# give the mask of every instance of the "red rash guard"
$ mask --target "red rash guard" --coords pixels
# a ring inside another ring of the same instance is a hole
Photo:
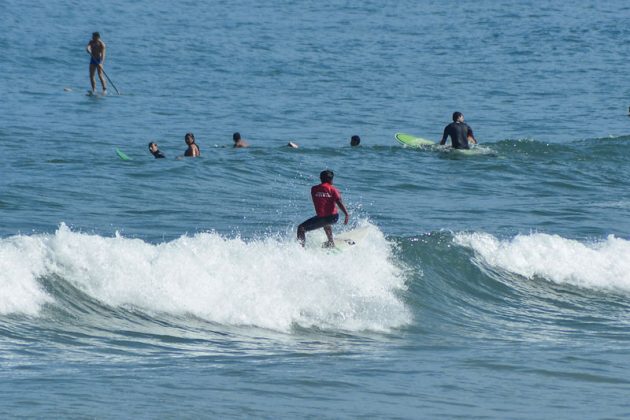
[[[337,209],[336,204],[341,198],[340,192],[332,185],[328,183],[322,183],[311,188],[311,193],[314,206],[318,217],[324,217],[337,214]]]

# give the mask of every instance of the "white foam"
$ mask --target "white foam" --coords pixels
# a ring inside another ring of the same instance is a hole
[[[460,245],[471,248],[482,261],[489,266],[515,273],[527,278],[541,277],[559,284],[569,284],[586,288],[630,291],[630,241],[610,236],[605,240],[587,243],[564,238],[560,236],[538,233],[527,235],[519,235],[510,240],[500,240],[491,235],[483,233],[462,234],[455,235],[455,242]]]
[[[41,287],[37,278],[47,272],[49,259],[46,254],[46,248],[39,237],[15,236],[0,241],[0,315],[13,314],[37,315],[42,305],[53,300]]]
[[[12,240],[23,241],[25,246],[3,260],[9,267],[31,267],[25,274],[31,287],[21,294],[33,309],[51,300],[38,286],[37,277],[46,274],[56,274],[92,297],[110,306],[129,305],[148,312],[163,312],[181,315],[191,314],[209,321],[233,325],[250,325],[286,331],[294,325],[347,330],[386,330],[408,324],[411,316],[398,294],[405,288],[403,271],[392,262],[391,247],[377,227],[368,224],[368,235],[365,241],[341,253],[330,253],[318,247],[302,249],[293,238],[273,237],[248,241],[237,238],[226,238],[214,233],[202,233],[155,245],[140,240],[121,237],[106,237],[74,232],[62,224],[54,235],[12,238],[0,241],[5,249]],[[20,294],[17,276],[3,274],[0,306],[7,312],[17,311],[4,296]],[[317,233],[307,238],[315,243],[324,241],[323,234]],[[29,252],[35,265],[23,264]]]

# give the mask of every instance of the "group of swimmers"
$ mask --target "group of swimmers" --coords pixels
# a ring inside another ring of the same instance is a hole
[[[185,134],[185,142],[188,147],[184,153],[183,157],[199,157],[201,154],[200,149],[195,140],[195,135],[190,132]],[[249,147],[249,143],[241,137],[241,135],[238,131],[233,134],[233,148],[245,148]],[[157,159],[166,157],[162,151],[160,151],[156,142],[152,141],[148,143],[149,152]],[[358,135],[353,135],[350,140],[350,144],[352,147],[359,146],[361,140]],[[297,148],[299,147],[297,143],[293,141],[289,141],[286,146],[292,148]]]
[[[193,133],[189,132],[190,133],[186,133],[184,138],[185,142],[188,147],[184,153],[183,157],[199,157],[201,154],[200,149],[195,140],[195,137]],[[233,134],[234,148],[244,148],[249,147],[248,142],[244,140],[238,131]],[[157,159],[167,157],[160,151],[156,142],[149,142],[148,147],[151,154]]]
[[[454,112],[452,116],[453,122],[447,125],[444,129],[442,138],[439,144],[444,145],[450,136],[452,147],[456,149],[468,149],[471,144],[478,144],[471,128],[464,120],[464,115],[460,112]],[[195,143],[195,135],[190,132],[185,135],[185,142],[188,147],[184,153],[183,157],[199,157],[201,154],[199,146]],[[249,148],[249,144],[238,131],[233,134],[233,148]],[[165,155],[160,151],[156,142],[150,142],[148,146],[150,153],[156,158],[165,158]],[[359,135],[353,135],[349,144],[353,147],[359,146],[361,141]],[[298,144],[290,140],[287,145],[289,148],[299,148]]]

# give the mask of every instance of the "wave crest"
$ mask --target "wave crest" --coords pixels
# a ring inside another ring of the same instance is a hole
[[[394,263],[391,246],[375,226],[366,223],[367,239],[343,253],[331,253],[317,247],[302,249],[293,238],[271,237],[246,241],[240,238],[227,238],[215,233],[201,233],[158,244],[118,236],[110,237],[75,232],[62,224],[54,235],[17,236],[0,241],[4,269],[0,279],[0,313],[38,313],[42,306],[55,300],[43,290],[37,279],[44,276],[68,282],[91,298],[111,307],[129,306],[150,314],[165,313],[194,316],[210,322],[232,325],[248,325],[286,331],[295,326],[327,329],[384,331],[410,323],[410,314],[399,295],[405,288],[404,271]],[[323,234],[315,233],[308,238],[314,242],[323,241]]]
[[[536,233],[525,235],[519,235],[509,240],[500,240],[490,234],[482,233],[461,233],[454,236],[455,243],[473,250],[482,263],[494,268],[514,273],[529,279],[539,277],[560,284],[569,284],[580,287],[605,290],[615,290],[630,291],[630,241],[615,237],[611,235],[605,240],[589,243],[585,243],[555,235]]]

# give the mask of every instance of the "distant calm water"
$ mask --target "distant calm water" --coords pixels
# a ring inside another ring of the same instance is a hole
[[[362,1],[152,1],[87,3],[59,0],[45,2],[0,0],[0,104],[0,417],[142,418],[251,417],[282,418],[630,418],[630,193],[627,185],[630,166],[629,4],[625,1],[546,2]],[[367,227],[367,239],[344,253],[332,254],[319,248],[324,233],[311,234],[305,251],[295,241],[295,226],[314,213],[308,191],[324,168],[331,168],[352,216],[350,225]],[[453,111],[462,111],[481,143],[476,156],[463,156],[440,148],[404,149],[393,140],[399,130],[438,140]],[[93,31],[100,31],[108,49],[105,70],[122,94],[88,98],[88,57],[84,49]],[[175,160],[185,151],[184,133],[195,132],[202,158]],[[229,148],[236,130],[253,145],[240,151]],[[168,159],[154,160],[146,148],[155,140]],[[360,148],[348,147],[353,133],[362,137]],[[124,162],[114,154],[117,147],[134,159]],[[299,150],[284,147],[289,140],[299,143]]]

